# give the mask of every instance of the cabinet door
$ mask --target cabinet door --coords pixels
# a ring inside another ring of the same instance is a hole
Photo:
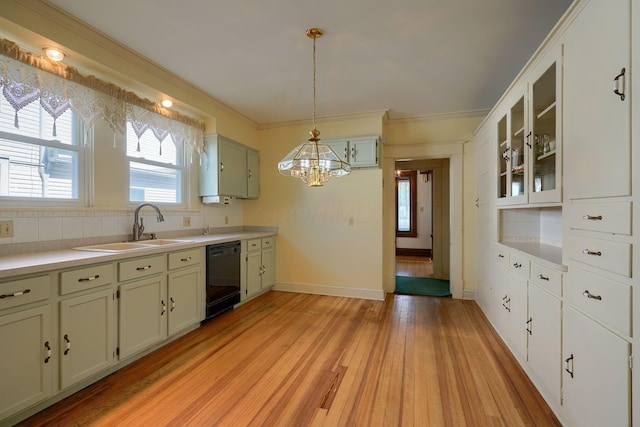
[[[533,203],[540,202],[561,202],[562,148],[561,150],[562,135],[559,117],[561,106],[560,100],[562,78],[561,69],[561,55],[558,48],[553,50],[533,71],[533,79],[530,92],[529,105],[531,132],[527,142],[528,150],[531,154],[531,178],[529,182],[529,201]]]
[[[504,341],[506,339],[508,331],[510,318],[507,304],[509,288],[508,288],[510,275],[508,269],[500,264],[495,264],[494,298],[494,317],[493,321],[496,328]]]
[[[168,335],[170,336],[183,329],[196,323],[201,320],[199,314],[200,299],[198,290],[201,285],[200,280],[200,272],[198,268],[193,268],[182,271],[168,274],[169,315],[168,320]]]
[[[525,101],[526,84],[520,92],[520,96],[516,102],[511,105],[509,116],[509,127],[510,131],[509,140],[508,180],[509,186],[507,190],[510,197],[509,203],[514,204],[527,203],[528,163],[529,152],[526,148],[526,143],[529,138],[527,120],[528,107]]]
[[[60,333],[59,342],[61,366],[61,388],[65,388],[85,378],[110,366],[113,361],[114,344],[113,340],[115,324],[113,318],[113,293],[112,289],[108,289],[87,295],[71,298],[60,302]]]
[[[246,147],[220,138],[219,143],[219,194],[223,195],[241,197],[246,197],[247,191],[247,172]]]
[[[247,198],[258,198],[260,194],[260,185],[259,152],[251,149],[247,149]]]
[[[351,167],[373,167],[378,165],[378,138],[361,138],[363,139],[354,138],[350,140],[350,145]]]
[[[528,317],[527,316],[527,280],[518,274],[510,273],[509,276],[507,310],[509,314],[508,329],[508,336],[515,354],[522,360],[526,360],[527,356],[527,334],[526,330]]]
[[[563,123],[564,135],[563,146],[565,162],[569,166],[563,171],[565,179],[565,191],[570,199],[621,196],[630,195],[631,185],[630,93],[629,89],[630,59],[630,0],[609,0],[605,1],[590,1],[568,29],[564,41],[564,94]],[[620,86],[627,94],[624,100],[612,91],[612,82],[625,68],[625,75],[619,78]]]
[[[163,276],[141,280],[119,286],[120,299],[119,304],[119,345],[120,357],[123,358],[142,350],[164,339],[167,335],[167,311],[166,282]]]
[[[564,363],[563,380],[563,402],[572,423],[577,426],[628,426],[630,421],[630,371],[629,366],[630,344],[573,309],[570,308],[564,312],[563,354]]]
[[[247,288],[246,292],[247,296],[251,296],[261,291],[262,275],[261,273],[262,269],[261,251],[254,252],[248,253],[246,258],[247,264]]]
[[[554,401],[556,405],[560,406],[561,370],[561,305],[560,300],[530,282],[529,287],[529,303],[528,339],[528,362],[540,384]]]
[[[273,247],[271,248],[262,250],[262,268],[261,289],[271,288],[275,283],[275,252]]]
[[[56,346],[51,340],[51,307],[47,305],[7,315],[0,316],[0,340],[2,347],[0,354],[0,420],[5,418],[46,398],[51,395],[52,385],[51,355]]]
[[[330,146],[339,157],[346,162],[350,162],[350,157],[349,144],[348,140],[344,139],[338,139],[334,140],[328,140],[324,141],[326,145]]]

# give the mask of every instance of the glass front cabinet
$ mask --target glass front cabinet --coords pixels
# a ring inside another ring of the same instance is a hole
[[[533,68],[529,79],[525,81],[520,90],[513,91],[516,95],[505,102],[508,107],[497,123],[498,190],[497,205],[515,205],[531,203],[561,203],[561,148],[560,113],[561,73],[558,64],[559,55],[548,55]]]

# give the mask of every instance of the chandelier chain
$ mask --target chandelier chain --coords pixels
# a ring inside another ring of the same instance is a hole
[[[313,41],[313,120],[314,130],[316,126],[316,39],[314,36]]]

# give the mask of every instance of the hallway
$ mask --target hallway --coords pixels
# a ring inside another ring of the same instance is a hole
[[[426,257],[397,255],[396,258],[396,276],[415,277],[433,277],[433,264],[431,258]]]

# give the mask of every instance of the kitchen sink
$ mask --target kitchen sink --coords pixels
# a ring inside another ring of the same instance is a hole
[[[152,240],[143,240],[145,241],[130,242],[132,243],[159,246],[176,244],[185,243],[190,243],[193,241],[187,240],[165,239],[156,239]]]
[[[152,247],[173,245],[183,243],[190,243],[190,240],[160,239],[151,240],[124,242],[120,242],[77,247],[71,248],[75,250],[105,252],[117,253],[148,249]]]

